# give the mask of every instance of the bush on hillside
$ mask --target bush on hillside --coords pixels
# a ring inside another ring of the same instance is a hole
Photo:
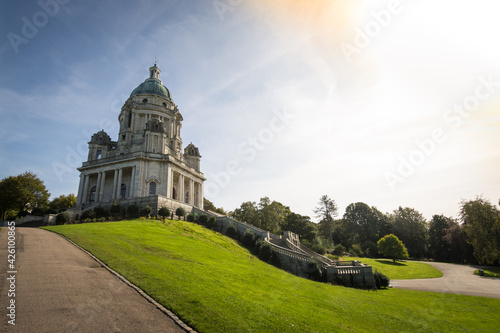
[[[238,235],[238,232],[236,227],[231,223],[230,223],[226,231],[226,235],[229,237],[234,238],[232,239],[237,239]]]
[[[109,216],[109,211],[104,208],[100,206],[98,206],[94,208],[95,216],[97,218],[101,218]]]
[[[134,204],[129,204],[126,209],[128,217],[131,218],[137,218],[139,214],[139,208],[138,206]]]
[[[92,220],[93,219],[96,217],[94,209],[90,209],[85,211],[81,214],[81,220],[85,220],[88,219]]]
[[[307,264],[307,268],[306,272],[308,276],[309,279],[314,281],[323,282],[324,280],[323,274],[323,270],[319,262],[315,261],[314,262],[310,262]]]
[[[207,227],[212,230],[215,230],[217,226],[216,217],[212,216],[211,216],[208,221],[208,223]]]
[[[189,214],[188,214],[186,219],[187,219],[188,222],[195,222],[195,215],[191,213]]]
[[[121,208],[116,202],[116,200],[112,206],[111,206],[109,210],[111,214],[115,217],[118,217],[119,213],[120,215]]]
[[[178,217],[180,221],[181,220],[183,216],[184,217],[186,213],[184,209],[181,207],[180,207],[176,209],[175,213]]]
[[[145,206],[142,210],[142,216],[144,216],[150,218],[150,216],[152,212],[152,208],[149,205]]]
[[[206,226],[208,225],[208,216],[206,215],[201,215],[198,217],[198,221],[201,225]]]
[[[272,249],[270,244],[266,242],[262,242],[259,248],[258,258],[266,262],[270,262],[272,257]]]
[[[254,248],[256,239],[255,234],[255,233],[249,229],[246,229],[242,239],[242,244],[243,242],[244,246],[250,249]]]
[[[375,271],[374,274],[375,284],[377,289],[386,288],[388,288],[390,283],[390,279],[385,275],[377,271]]]
[[[163,206],[164,207],[161,207],[158,211],[158,215],[162,217],[164,219],[169,216],[170,216],[170,210],[168,208]]]
[[[62,225],[66,223],[70,222],[70,217],[68,213],[64,212],[60,213],[56,216],[56,225]]]

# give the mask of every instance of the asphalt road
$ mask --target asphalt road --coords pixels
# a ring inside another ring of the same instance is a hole
[[[425,262],[440,270],[443,274],[441,278],[425,279],[399,280],[391,280],[390,284],[392,287],[415,290],[468,295],[477,296],[481,296],[500,299],[500,279],[481,277],[473,274],[477,268],[472,266],[443,263],[439,263]]]
[[[6,297],[11,286],[9,272],[7,247],[8,241],[7,229],[3,227],[0,236],[0,288],[1,292],[0,311],[0,328],[2,332],[161,332],[185,332],[175,322],[137,292],[107,270],[81,250],[60,236],[41,229],[18,227],[16,231],[16,252],[15,297]],[[15,326],[8,324],[9,303],[11,299],[15,299]]]

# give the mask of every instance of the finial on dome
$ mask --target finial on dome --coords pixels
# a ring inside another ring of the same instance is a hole
[[[159,61],[157,60],[159,59],[155,58],[154,66],[150,67],[149,72],[150,70],[150,79],[160,79],[160,72],[161,72],[159,68],[158,68],[156,64]]]

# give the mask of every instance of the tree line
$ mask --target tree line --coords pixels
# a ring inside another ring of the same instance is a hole
[[[36,215],[41,215],[49,213],[54,214],[71,207],[76,204],[76,198],[75,194],[63,195],[55,198],[49,202],[50,195],[43,181],[33,172],[28,171],[16,176],[10,176],[5,178],[0,181],[0,218],[3,220],[14,220],[18,218],[29,214]]]
[[[334,200],[325,195],[320,198],[314,210],[318,223],[312,222],[310,217],[291,212],[290,207],[266,197],[261,198],[259,202],[243,202],[240,207],[229,213],[230,216],[276,234],[280,234],[284,231],[291,231],[300,235],[301,240],[305,245],[322,254],[328,252],[333,254],[342,255],[347,252],[352,255],[364,257],[380,257],[376,243],[386,235],[393,234],[402,241],[411,259],[432,259],[439,261],[459,263],[500,264],[500,210],[484,198],[478,197],[473,200],[464,200],[459,203],[459,219],[435,214],[430,220],[426,220],[423,215],[414,208],[400,207],[389,213],[383,213],[375,207],[362,202],[353,203],[347,206],[342,217],[338,218],[338,207]]]

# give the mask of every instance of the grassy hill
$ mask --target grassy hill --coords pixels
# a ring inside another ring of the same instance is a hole
[[[157,221],[135,221],[96,223],[48,227],[47,229],[63,234],[88,250],[175,313],[189,325],[201,332],[335,332],[340,331],[373,332],[429,331],[452,332],[463,331],[494,332],[498,330],[500,307],[500,300],[496,299],[395,289],[376,291],[358,290],[314,282],[294,276],[260,261],[231,239],[191,223],[174,221],[163,224]]]

